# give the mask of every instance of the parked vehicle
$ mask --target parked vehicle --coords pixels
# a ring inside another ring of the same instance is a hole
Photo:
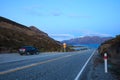
[[[30,55],[31,53],[31,55],[35,54],[39,54],[39,50],[36,48],[32,46],[25,46],[21,47],[18,51],[20,55],[27,54],[25,55]]]

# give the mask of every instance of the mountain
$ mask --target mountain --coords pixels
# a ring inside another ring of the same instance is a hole
[[[113,38],[111,37],[106,37],[92,36],[86,36],[84,37],[76,38],[68,40],[61,41],[63,42],[61,43],[66,43],[71,45],[76,44],[100,44],[105,41]]]
[[[61,43],[57,41],[56,41],[50,37],[49,38],[48,34],[38,29],[34,26],[27,27],[27,26],[21,24],[6,18],[2,17],[0,17],[0,52],[15,52],[17,51],[19,47],[27,45],[35,46],[35,47],[39,48],[40,51],[60,51],[61,45]]]

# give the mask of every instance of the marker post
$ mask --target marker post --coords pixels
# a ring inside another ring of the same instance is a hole
[[[108,73],[107,62],[107,57],[108,59],[107,54],[108,53],[104,53],[104,61],[105,73]]]

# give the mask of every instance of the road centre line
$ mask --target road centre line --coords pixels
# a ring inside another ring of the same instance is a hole
[[[96,50],[93,51],[93,52],[84,65],[77,75],[74,80],[79,80],[79,78],[82,73],[90,60],[94,54]]]
[[[75,54],[72,54],[60,57],[48,60],[36,63],[35,63],[28,65],[16,68],[7,70],[5,71],[1,71],[0,74],[1,75],[13,72],[20,70],[26,69],[32,67],[43,64],[57,60],[65,58],[76,55],[81,54],[79,53]]]

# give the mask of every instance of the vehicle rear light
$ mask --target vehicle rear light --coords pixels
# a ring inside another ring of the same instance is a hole
[[[18,50],[24,52],[25,52],[26,49],[25,48],[21,48],[21,49]]]

